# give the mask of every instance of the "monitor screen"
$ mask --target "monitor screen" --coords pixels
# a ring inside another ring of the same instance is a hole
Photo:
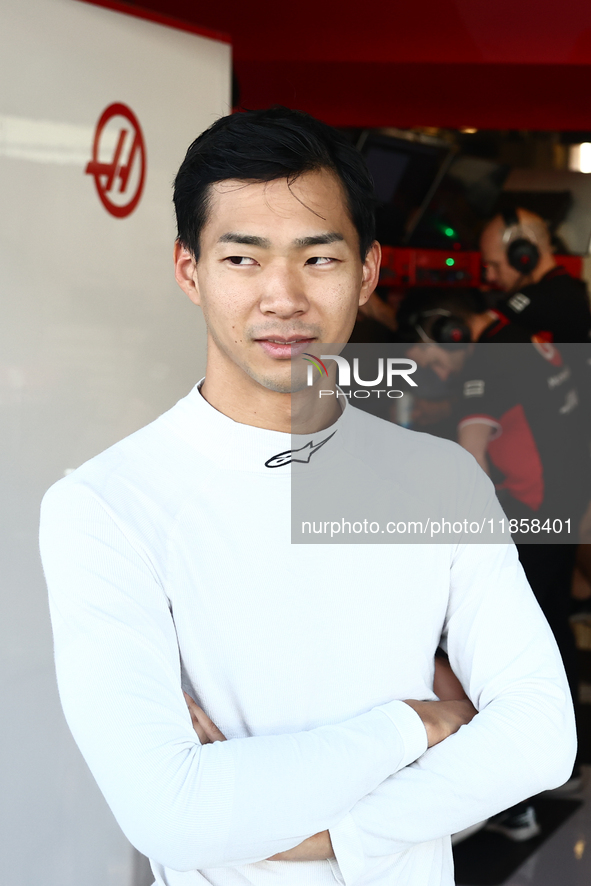
[[[414,228],[409,245],[418,248],[446,249],[453,245],[468,250],[477,250],[479,246],[479,236],[486,219],[493,215],[498,204],[503,184],[510,170],[507,165],[467,155],[461,155],[454,158],[435,190],[419,222]]]
[[[388,245],[401,245],[406,243],[419,220],[441,175],[451,156],[451,147],[443,142],[427,143],[371,132],[363,136],[361,149],[373,179],[378,204],[376,213],[378,241]]]
[[[398,189],[401,180],[410,162],[409,156],[400,152],[390,151],[378,146],[372,146],[367,153],[365,159],[372,176],[377,199],[381,203],[386,204],[390,203]]]

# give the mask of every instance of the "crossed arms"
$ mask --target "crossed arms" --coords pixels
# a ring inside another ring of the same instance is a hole
[[[440,701],[422,702],[415,700],[406,701],[420,716],[427,733],[428,747],[431,747],[458,731],[461,726],[470,722],[477,712],[465,694],[461,685],[453,673],[447,660],[436,656],[435,664],[434,690]],[[310,861],[323,860],[334,857],[333,846],[327,829],[308,838],[292,849],[271,856],[268,860],[275,861]],[[185,691],[184,695],[191,717],[192,723],[202,745],[227,740],[224,735],[207,715]]]
[[[451,554],[449,603],[442,634],[451,665],[479,714],[456,732],[428,749],[422,720],[403,701],[393,701],[342,722],[296,733],[255,736],[202,744],[197,739],[182,692],[178,641],[168,602],[148,559],[91,491],[56,486],[46,500],[48,518],[42,522],[41,546],[50,599],[60,697],[70,728],[95,778],[126,835],[139,850],[166,867],[181,871],[255,863],[294,849],[312,837],[327,830],[345,882],[349,886],[385,857],[455,832],[528,796],[566,781],[572,768],[575,744],[574,722],[564,672],[553,638],[528,587],[512,545],[461,545]]]

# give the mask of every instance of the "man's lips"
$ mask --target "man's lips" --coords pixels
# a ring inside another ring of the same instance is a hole
[[[303,353],[315,340],[315,338],[311,338],[272,336],[266,338],[255,339],[268,356],[277,359],[290,359]]]

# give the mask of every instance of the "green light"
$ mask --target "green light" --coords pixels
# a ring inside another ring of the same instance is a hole
[[[445,236],[446,234],[448,237],[452,237],[456,234],[455,233],[454,229],[450,227],[446,227],[444,230]]]
[[[446,265],[449,267],[451,267],[455,265],[455,260],[452,258],[447,258],[446,261]]]

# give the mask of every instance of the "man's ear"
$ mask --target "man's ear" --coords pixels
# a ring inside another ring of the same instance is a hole
[[[377,286],[379,279],[381,260],[381,248],[378,242],[374,241],[369,250],[363,263],[362,282],[359,299],[360,306],[366,303]]]
[[[200,305],[201,304],[199,292],[196,280],[197,279],[195,258],[189,250],[178,241],[175,241],[173,254],[175,270],[175,278],[179,286],[195,304]]]

